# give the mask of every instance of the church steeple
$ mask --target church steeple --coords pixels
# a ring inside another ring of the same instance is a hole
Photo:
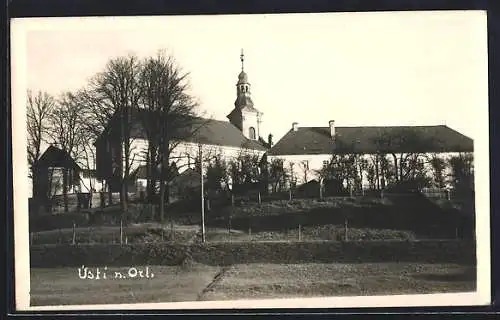
[[[255,108],[252,100],[250,90],[251,86],[248,80],[248,77],[244,69],[245,56],[243,50],[241,50],[240,58],[241,64],[241,71],[238,76],[238,80],[236,84],[237,96],[234,105],[235,107],[227,117],[234,126],[241,130],[245,137],[253,140],[257,140],[259,136],[259,129],[261,121],[261,113]]]
[[[235,102],[235,106],[236,108],[253,107],[253,102],[251,98],[250,89],[250,84],[248,81],[248,77],[244,69],[244,53],[242,48],[240,56],[241,66],[241,71],[238,77],[238,81],[236,85],[237,89],[237,98]]]
[[[241,63],[241,71],[244,71],[244,53],[242,48],[241,51],[240,57]]]

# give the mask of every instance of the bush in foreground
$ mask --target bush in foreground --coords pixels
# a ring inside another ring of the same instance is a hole
[[[226,265],[242,263],[310,263],[314,262],[333,263],[391,262],[454,263],[475,264],[475,248],[473,242],[455,241],[375,241],[353,242],[317,241],[315,242],[244,242],[196,244],[158,243],[123,245],[47,245],[31,246],[31,267],[65,267],[86,265],[91,266],[113,265],[117,266],[138,265],[178,265],[187,257],[193,261],[209,265]]]

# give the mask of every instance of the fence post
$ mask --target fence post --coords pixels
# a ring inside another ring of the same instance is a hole
[[[292,199],[292,191],[290,186],[289,193],[289,201],[293,200]]]
[[[348,220],[346,216],[344,224],[345,237],[345,241],[348,241]]]
[[[250,242],[251,240],[251,231],[252,233],[251,227],[251,223],[249,220],[249,226],[248,233]]]
[[[302,238],[301,235],[301,224],[299,224],[298,231],[298,238],[299,242],[300,242]]]
[[[76,226],[75,222],[73,222],[72,243],[74,246],[76,243]]]
[[[234,212],[234,207],[235,203],[234,194],[231,194],[231,210],[229,214],[228,224],[229,236],[229,241],[231,241],[231,221],[232,215]]]
[[[261,203],[261,194],[262,193],[258,192],[258,200],[259,206]]]
[[[210,211],[211,209],[210,203],[210,199],[208,199],[206,200],[207,206],[207,211]]]
[[[125,244],[128,244],[128,236],[126,236],[125,239]]]
[[[164,239],[164,230],[162,227],[161,234],[161,240],[163,243]]]

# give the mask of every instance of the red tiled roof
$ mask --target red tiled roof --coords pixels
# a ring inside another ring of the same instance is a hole
[[[291,130],[270,149],[269,155],[331,154],[335,148],[338,153],[352,152],[360,154],[374,154],[381,144],[377,143],[378,138],[390,136],[402,136],[406,133],[410,133],[413,138],[421,143],[407,143],[395,144],[391,147],[387,146],[385,151],[426,153],[431,152],[473,152],[473,140],[444,125],[436,126],[390,126],[378,127],[374,126],[358,127],[335,127],[336,136],[335,140],[330,137],[330,127],[300,127],[295,131]]]

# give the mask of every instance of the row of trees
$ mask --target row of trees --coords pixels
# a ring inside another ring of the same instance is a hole
[[[313,178],[323,178],[347,183],[347,187],[356,190],[361,190],[362,186],[367,184],[371,190],[384,189],[389,186],[404,185],[416,188],[432,187],[441,188],[450,185],[457,190],[474,190],[474,169],[472,153],[457,153],[445,159],[439,152],[423,152],[427,150],[437,150],[440,142],[437,138],[428,139],[421,136],[414,129],[402,128],[385,133],[373,139],[374,151],[371,155],[363,155],[356,153],[355,147],[344,144],[339,140],[336,141],[336,147],[329,160],[325,162],[319,170],[310,169],[307,161],[295,163],[289,162],[285,163],[284,159],[274,158],[270,161],[242,153],[235,159],[226,163],[220,159],[210,164],[206,174],[211,188],[230,178],[234,183],[241,184],[247,182],[261,182],[266,184],[272,192],[282,191],[296,184],[299,179],[306,182]],[[400,150],[407,151],[401,154]]]
[[[426,137],[412,128],[401,127],[383,132],[369,141],[373,147],[371,154],[367,156],[356,153],[356,146],[346,144],[337,139],[334,152],[331,158],[317,173],[320,177],[346,181],[349,187],[360,190],[363,182],[368,184],[371,189],[379,190],[391,185],[404,184],[410,184],[415,188],[432,187],[443,188],[448,184],[457,189],[464,188],[473,189],[473,153],[460,153],[444,159],[439,151],[442,144],[439,137]],[[365,171],[367,181],[363,181]]]
[[[472,190],[474,181],[473,158],[472,153],[460,153],[445,159],[436,154],[422,155],[409,160],[396,162],[392,156],[384,155],[371,155],[367,158],[356,154],[340,155],[335,155],[319,170],[318,175],[323,178],[345,181],[348,187],[360,191],[364,182],[373,190],[385,189],[387,186],[404,185],[420,189],[428,187],[443,188],[449,185],[455,189],[464,190],[468,189]]]
[[[119,155],[114,162],[118,177],[111,172],[106,173],[105,179],[118,178],[120,186],[120,201],[121,209],[126,219],[129,183],[132,179],[133,162],[139,159],[132,159],[134,138],[132,131],[137,129],[135,120],[139,119],[148,141],[147,163],[148,179],[152,181],[160,180],[160,194],[164,197],[170,170],[170,163],[175,160],[171,155],[178,142],[176,135],[179,131],[189,127],[190,122],[196,114],[197,103],[189,93],[188,73],[182,71],[173,58],[160,51],[157,56],[140,59],[134,55],[110,59],[104,69],[89,80],[85,87],[75,92],[65,92],[57,98],[43,92],[28,92],[27,107],[28,147],[28,161],[34,188],[33,197],[47,196],[38,194],[36,187],[38,164],[44,144],[53,144],[67,153],[84,169],[95,170],[95,149],[94,144],[103,133],[109,134],[107,138],[118,146]],[[68,180],[63,178],[63,195],[68,193]],[[194,134],[190,130],[185,135]],[[145,109],[149,112],[139,112]],[[109,124],[113,124],[111,130]]]

